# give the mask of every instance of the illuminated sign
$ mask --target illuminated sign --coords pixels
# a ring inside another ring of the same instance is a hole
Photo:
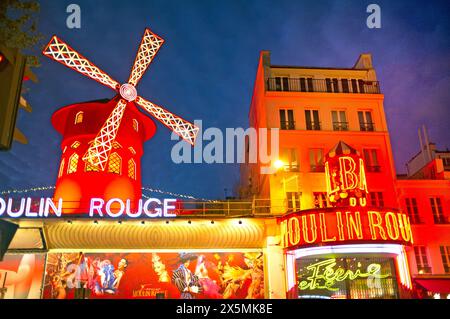
[[[327,193],[330,201],[333,206],[366,206],[367,185],[363,160],[359,155],[357,151],[343,142],[339,142],[325,157],[325,170]]]
[[[282,242],[284,248],[288,248],[322,244],[332,245],[351,242],[394,242],[406,244],[412,244],[413,240],[409,218],[407,215],[399,211],[391,210],[373,210],[361,207],[359,208],[348,207],[344,208],[308,210],[297,213],[293,213],[280,218]]]
[[[120,217],[141,218],[176,217],[176,214],[172,212],[176,209],[175,205],[176,199],[165,199],[161,200],[156,198],[151,198],[144,200],[140,199],[136,209],[132,209],[130,199],[125,201],[117,198],[113,198],[106,201],[101,198],[92,198],[88,207],[89,217],[101,217],[118,218]],[[30,198],[22,198],[18,200],[10,198],[7,200],[0,198],[0,217],[17,218],[25,217],[30,218],[61,217],[63,213],[63,202],[62,198],[55,202],[52,198],[41,198],[37,201]]]
[[[396,268],[395,257],[387,255],[356,255],[345,253],[344,255],[335,252],[321,255],[299,257],[295,261],[296,274],[295,277],[295,285],[297,289],[297,298],[358,299],[395,299],[399,298],[399,285]]]
[[[335,267],[337,263],[335,258],[332,258],[317,262],[306,267],[306,270],[312,274],[304,280],[299,282],[297,287],[301,290],[307,290],[324,289],[332,291],[336,291],[340,289],[334,286],[337,282],[341,282],[347,280],[355,280],[360,278],[379,279],[389,278],[390,274],[381,274],[381,265],[377,263],[373,263],[368,265],[366,270],[361,269],[361,263],[359,263],[359,267],[355,270],[347,269],[340,267]]]

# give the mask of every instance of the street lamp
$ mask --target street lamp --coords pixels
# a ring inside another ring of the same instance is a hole
[[[275,160],[273,164],[274,168],[278,171],[280,169],[285,166],[285,164],[282,160],[278,159],[276,160]]]

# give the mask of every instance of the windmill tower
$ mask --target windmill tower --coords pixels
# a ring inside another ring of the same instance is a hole
[[[44,55],[116,91],[117,95],[112,100],[79,103],[63,107],[53,114],[52,123],[56,130],[64,136],[61,144],[62,154],[55,192],[55,199],[63,198],[64,202],[64,213],[80,214],[86,212],[91,198],[95,197],[104,199],[119,198],[125,201],[130,199],[132,208],[141,196],[141,170],[140,159],[143,153],[143,143],[154,135],[156,127],[151,119],[138,110],[137,106],[172,130],[190,144],[194,145],[199,128],[161,107],[137,95],[136,86],[158,51],[164,40],[146,28],[127,83],[120,84],[56,36],[52,37],[43,52]]]

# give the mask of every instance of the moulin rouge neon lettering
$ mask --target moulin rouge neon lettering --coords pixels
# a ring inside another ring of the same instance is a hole
[[[139,199],[137,207],[132,207],[130,199],[126,200],[115,198],[107,200],[100,198],[92,198],[89,206],[83,211],[79,211],[83,214],[87,212],[89,217],[100,217],[117,218],[121,217],[138,218],[176,217],[174,211],[176,208],[175,204],[177,199],[165,199],[161,200],[156,198],[150,198],[145,200]],[[42,198],[35,200],[30,198],[8,199],[0,198],[0,217],[11,218],[34,218],[61,217],[64,209],[64,203],[62,199],[55,200],[51,198]]]
[[[326,244],[341,242],[354,241],[371,242],[384,242],[388,241],[397,242],[402,242],[406,244],[413,243],[413,240],[409,218],[405,213],[393,211],[375,211],[362,208],[358,209],[348,208],[325,212],[321,211],[312,211],[305,213],[292,214],[282,218],[280,223],[283,246],[285,248],[306,246],[313,244]]]

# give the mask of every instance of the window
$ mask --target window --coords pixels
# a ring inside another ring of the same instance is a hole
[[[348,124],[345,111],[332,111],[332,115],[333,129],[335,131],[347,131],[348,129]]]
[[[130,159],[128,162],[128,177],[132,179],[136,179],[136,165],[133,159]]]
[[[299,192],[288,192],[286,193],[287,201],[288,211],[299,211],[300,209],[300,203],[301,193]]]
[[[294,130],[295,128],[295,123],[294,119],[293,110],[291,109],[280,109],[279,113],[280,115],[280,129],[285,130]]]
[[[420,216],[419,216],[416,198],[405,198],[406,209],[409,217],[412,224],[421,224]]]
[[[419,274],[430,274],[431,272],[431,268],[429,264],[427,254],[426,247],[424,246],[415,246],[414,249],[415,258],[417,267],[417,270]]]
[[[342,89],[343,93],[349,93],[349,86],[348,79],[341,79]]]
[[[137,133],[138,131],[138,121],[135,119],[133,119],[133,128]]]
[[[116,141],[115,140],[112,144],[113,149],[120,149],[122,146]]]
[[[128,148],[130,152],[134,155],[136,154],[136,152],[133,147],[129,146],[131,147]]]
[[[363,154],[365,163],[366,171],[369,172],[380,172],[381,170],[378,159],[377,150],[375,149],[363,149]]]
[[[121,174],[121,157],[116,153],[112,153],[109,158],[108,168],[108,172],[110,173]]]
[[[278,91],[289,91],[289,78],[287,77],[275,77],[275,90]]]
[[[445,273],[450,273],[450,246],[440,246],[440,251],[444,269]]]
[[[372,115],[370,111],[358,111],[358,115],[360,127],[361,132],[362,131],[374,131],[374,124],[372,121]]]
[[[311,78],[304,78],[304,77],[299,79],[300,83],[300,91],[303,92],[312,92],[314,91],[313,84],[313,79]]]
[[[324,172],[323,151],[323,149],[309,149],[309,153],[310,169],[311,172]]]
[[[326,82],[327,92],[333,92],[338,93],[339,91],[338,83],[338,79],[337,78],[329,79],[331,78],[326,78]]]
[[[314,207],[317,208],[322,208],[331,207],[331,206],[328,200],[328,196],[326,192],[315,192],[313,193],[314,203]]]
[[[78,148],[81,144],[79,141],[75,141],[71,146],[72,149],[74,149]]]
[[[318,110],[305,110],[306,129],[309,130],[320,130],[320,126],[319,115]]]
[[[293,148],[283,148],[282,147],[280,156],[282,161],[285,163],[284,168],[285,171],[298,171],[299,167],[297,159],[297,149]]]
[[[358,93],[358,88],[357,81],[356,79],[352,79],[351,81],[352,85],[352,92],[354,93]]]
[[[83,119],[83,112],[81,111],[76,114],[74,123],[77,124],[78,124],[82,123]]]
[[[63,155],[66,151],[67,149],[67,146],[65,146],[63,150]]]
[[[63,158],[60,165],[58,176],[58,178],[62,176],[63,174],[65,162],[65,159]]]
[[[450,157],[446,158],[448,157],[442,157],[443,162],[444,166],[450,166]]]
[[[433,215],[434,223],[439,224],[443,224],[447,223],[447,220],[445,220],[445,216],[444,216],[442,207],[441,198],[437,197],[431,197],[430,199],[430,203]]]
[[[97,172],[99,171],[99,167],[97,165],[93,165],[88,161],[86,161],[85,164],[85,172]]]
[[[364,80],[358,80],[359,90],[360,93],[365,93],[365,91]]]
[[[67,172],[67,174],[69,174],[73,173],[77,171],[78,160],[79,158],[78,154],[74,153],[69,159],[69,164]]]
[[[383,207],[384,205],[384,201],[382,192],[371,192],[370,195],[370,205],[376,207]]]

